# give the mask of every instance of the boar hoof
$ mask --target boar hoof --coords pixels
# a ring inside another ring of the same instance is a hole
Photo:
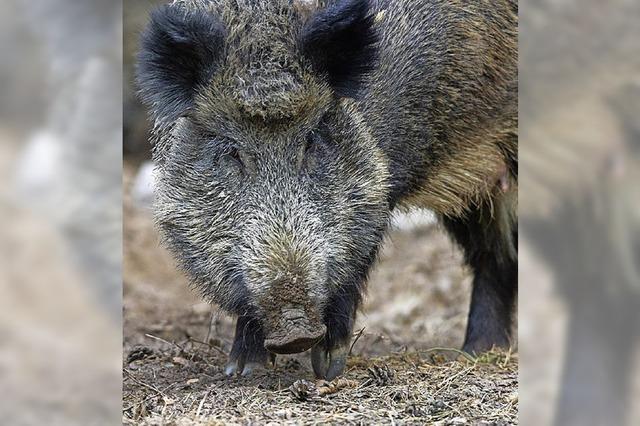
[[[494,348],[501,348],[506,349],[510,347],[510,342],[506,332],[503,334],[495,333],[495,334],[467,340],[464,344],[462,350],[471,355],[476,356],[480,354],[491,350]]]
[[[232,356],[226,365],[224,371],[227,376],[232,376],[236,375],[247,376],[251,375],[254,371],[262,369],[267,364],[268,360],[273,364],[275,361],[275,354],[270,354],[263,360],[247,360],[246,355],[242,354],[235,357]]]
[[[243,376],[249,376],[253,371],[262,366],[262,364],[255,362],[248,362],[243,365],[237,361],[229,361],[225,367],[225,374],[228,376],[240,375]]]
[[[314,372],[317,378],[331,381],[342,374],[346,365],[346,360],[349,348],[348,345],[338,347],[333,349],[327,350],[323,344],[318,344],[311,349],[311,359]]]

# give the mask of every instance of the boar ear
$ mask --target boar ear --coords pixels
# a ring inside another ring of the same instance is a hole
[[[376,59],[376,48],[377,36],[373,27],[374,17],[370,13],[369,1],[365,0],[342,0],[312,15],[305,24],[300,34],[300,43],[303,55],[310,59],[317,70],[328,75],[330,84],[339,96],[350,97],[355,97],[359,91],[364,75],[374,67]]]
[[[182,115],[193,106],[195,92],[198,86],[206,83],[214,73],[223,44],[224,30],[217,18],[202,10],[188,10],[171,3],[152,12],[149,23],[142,34],[136,73],[140,96],[150,109],[153,118],[161,122],[170,122]]]

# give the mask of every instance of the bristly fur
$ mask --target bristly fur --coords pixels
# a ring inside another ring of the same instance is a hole
[[[138,58],[137,77],[141,98],[149,105],[154,119],[169,124],[190,109],[193,105],[196,88],[205,84],[215,71],[217,59],[221,51],[224,34],[224,30],[217,18],[201,9],[186,9],[177,4],[169,4],[153,11],[148,25],[141,37],[141,46]]]
[[[328,75],[332,87],[339,96],[350,97],[356,97],[361,87],[364,77],[375,67],[377,35],[373,27],[374,17],[370,10],[368,0],[342,0],[318,12],[307,21],[300,34],[300,44],[303,54],[310,58],[317,70]]]

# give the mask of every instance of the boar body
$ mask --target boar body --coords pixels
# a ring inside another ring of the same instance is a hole
[[[495,345],[508,347],[511,328],[511,317],[517,289],[517,5],[509,1],[430,1],[424,2],[389,2],[378,14],[378,29],[380,36],[378,66],[373,72],[361,104],[369,128],[388,162],[390,207],[417,206],[433,210],[454,239],[464,250],[467,262],[474,273],[474,286],[464,349],[470,352],[484,351]]]

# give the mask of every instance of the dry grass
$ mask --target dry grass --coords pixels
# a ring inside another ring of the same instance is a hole
[[[248,378],[226,377],[221,370],[226,358],[217,347],[189,340],[173,343],[165,343],[149,338],[151,346],[137,347],[130,352],[124,371],[124,424],[168,425],[261,424],[269,423],[302,425],[335,423],[354,424],[517,424],[517,355],[506,352],[492,352],[474,360],[462,357],[451,361],[440,352],[424,352],[398,353],[376,358],[351,357],[345,375],[331,383],[313,380],[308,362],[300,357],[291,358]]]

